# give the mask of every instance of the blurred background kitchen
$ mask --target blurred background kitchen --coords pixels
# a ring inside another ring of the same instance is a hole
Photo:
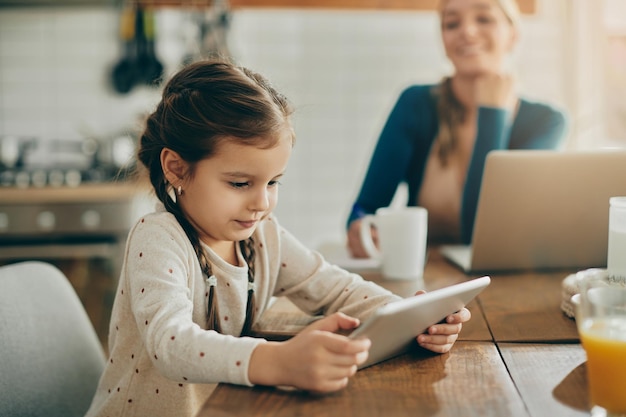
[[[32,258],[53,260],[69,275],[97,328],[104,336],[126,231],[138,216],[152,209],[151,197],[139,186],[123,179],[133,162],[134,145],[144,116],[157,102],[160,90],[149,83],[161,72],[166,79],[183,64],[216,52],[229,53],[237,62],[265,74],[294,103],[297,140],[276,211],[281,222],[306,244],[314,248],[326,242],[343,242],[345,217],[356,195],[378,135],[397,96],[409,84],[435,82],[451,71],[441,48],[435,0],[179,0],[144,0],[143,30],[125,12],[129,3],[119,0],[0,0],[0,263]],[[570,125],[566,148],[626,147],[626,1],[620,0],[519,0],[523,13],[522,36],[512,61],[525,96],[558,105],[568,113]],[[142,62],[141,78],[126,60],[129,42],[141,33],[150,58]]]

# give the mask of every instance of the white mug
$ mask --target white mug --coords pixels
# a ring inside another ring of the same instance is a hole
[[[385,277],[395,279],[422,279],[426,256],[427,234],[427,210],[422,207],[413,207],[393,208],[385,207],[377,210],[375,215],[368,215],[362,218],[360,230],[361,243],[370,257],[380,259],[382,272]],[[371,234],[372,225],[377,229],[379,249],[374,244]]]

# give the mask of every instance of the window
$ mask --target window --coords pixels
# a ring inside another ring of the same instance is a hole
[[[626,148],[626,0],[567,0],[569,19],[568,40],[571,72],[564,74],[571,88],[569,97],[572,127],[571,131],[572,145],[577,148],[589,148],[612,147]]]
[[[607,139],[612,142],[626,147],[626,2],[622,0],[605,0],[603,19],[604,32],[606,39],[606,44],[603,62],[604,66],[604,89],[603,100],[605,131]]]

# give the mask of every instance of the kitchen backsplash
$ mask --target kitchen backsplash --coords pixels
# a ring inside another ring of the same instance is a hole
[[[365,171],[379,132],[400,91],[412,83],[435,82],[450,70],[441,49],[437,16],[432,12],[349,11],[251,9],[236,11],[231,15],[228,46],[236,61],[266,75],[295,105],[294,123],[297,137],[294,153],[281,187],[280,201],[276,212],[281,223],[306,244],[315,247],[326,241],[343,241],[344,223]],[[32,136],[47,139],[94,137],[106,139],[139,129],[142,115],[152,109],[159,97],[159,91],[145,86],[136,87],[127,95],[116,94],[111,87],[110,72],[123,53],[119,39],[119,10],[111,7],[0,8],[0,135]],[[565,0],[540,0],[536,15],[523,17],[521,41],[512,59],[524,93],[529,97],[545,100],[567,109],[570,92],[563,74],[567,71],[565,40]],[[164,64],[168,75],[177,69],[188,49],[184,29],[190,14],[178,9],[159,9],[157,13],[157,55]]]

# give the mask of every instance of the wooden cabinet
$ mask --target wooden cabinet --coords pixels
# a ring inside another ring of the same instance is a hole
[[[433,10],[436,6],[438,0],[230,0],[229,3],[232,8],[247,7],[264,7],[287,8],[321,8],[344,9],[367,9],[396,10]],[[536,0],[517,0],[519,4],[521,11],[528,14],[534,13],[536,9]]]
[[[438,0],[229,0],[228,5],[234,9],[241,8],[304,8],[349,9],[406,10],[433,10],[436,6]],[[99,0],[0,0],[0,7],[37,6],[70,6],[111,4],[111,1]],[[185,7],[210,7],[215,0],[124,0],[128,2],[137,2],[148,6]],[[529,14],[535,13],[537,0],[517,0],[522,13]]]
[[[261,7],[306,8],[322,8],[345,9],[395,9],[418,10],[429,10],[435,8],[438,0],[230,0],[229,4],[233,7]]]
[[[435,10],[438,0],[228,0],[228,5],[234,9],[243,8],[292,8],[345,9],[364,10],[368,9],[381,10]],[[210,7],[214,2],[214,0],[136,0],[146,5],[158,6]],[[522,13],[529,14],[535,13],[537,0],[517,0]]]

